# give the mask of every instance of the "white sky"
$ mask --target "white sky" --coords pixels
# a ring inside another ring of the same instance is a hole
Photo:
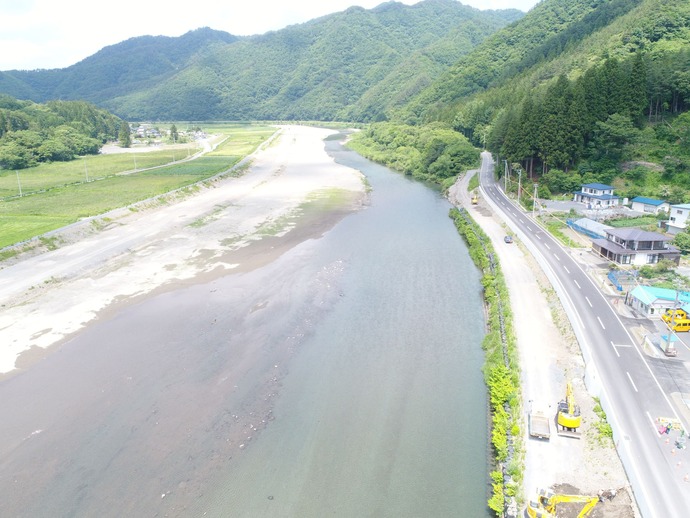
[[[252,35],[280,29],[290,24],[301,23],[326,14],[342,11],[353,5],[358,5],[368,9],[380,4],[384,0],[204,0],[197,5],[195,1],[165,0],[112,0],[107,2],[95,0],[0,0],[0,70],[67,67],[95,53],[102,48],[136,36],[149,35],[179,36],[188,31],[202,27],[225,31],[235,35]],[[462,0],[462,3],[481,9],[498,9],[515,8],[527,12],[539,0]],[[419,0],[401,0],[403,4],[414,5]]]

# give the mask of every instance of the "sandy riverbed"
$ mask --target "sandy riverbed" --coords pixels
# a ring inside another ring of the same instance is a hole
[[[81,228],[73,228],[63,238],[68,243],[56,250],[23,260],[0,270],[0,303],[3,309],[0,321],[0,373],[9,373],[45,355],[48,349],[98,317],[100,313],[157,290],[170,288],[200,276],[216,275],[231,269],[251,269],[270,260],[297,242],[322,233],[346,212],[360,204],[365,194],[363,178],[359,172],[337,164],[325,153],[323,139],[335,131],[301,126],[279,127],[280,134],[269,146],[254,155],[251,169],[240,178],[225,179],[203,188],[200,193],[171,205],[148,207],[144,203],[135,211],[123,211],[102,219],[101,224],[87,223]],[[295,217],[310,218],[304,202],[337,197],[339,201],[327,214],[306,225],[295,226]],[[286,232],[291,228],[299,228],[299,232]]]

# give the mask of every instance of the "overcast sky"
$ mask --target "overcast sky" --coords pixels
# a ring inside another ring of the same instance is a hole
[[[149,35],[179,36],[190,30],[207,27],[237,35],[260,34],[292,24],[304,22],[323,15],[344,10],[355,4],[370,9],[384,0],[204,0],[199,2],[172,0],[112,0],[108,2],[89,0],[0,0],[0,70],[67,67],[95,53],[102,48],[136,36]],[[462,3],[481,9],[498,9],[515,8],[526,12],[540,0],[463,0]],[[407,5],[415,4],[419,0],[401,0]]]

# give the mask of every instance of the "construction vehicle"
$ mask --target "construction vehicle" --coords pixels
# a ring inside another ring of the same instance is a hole
[[[538,493],[536,500],[530,500],[527,506],[527,515],[531,518],[554,518],[557,516],[556,511],[558,505],[564,503],[585,503],[585,505],[577,516],[579,518],[585,517],[590,514],[598,502],[603,501],[600,496],[569,495],[555,494],[551,491],[541,489]]]
[[[474,192],[471,199],[471,203],[474,205],[477,205],[478,203],[478,195],[475,193]]]
[[[531,437],[548,440],[550,439],[550,420],[543,411],[536,410],[531,410],[528,414],[528,430]]]
[[[566,398],[558,403],[557,416],[557,432],[559,435],[576,438],[580,438],[580,434],[577,430],[581,424],[581,417],[580,408],[575,403],[571,382],[568,382],[566,388]]]

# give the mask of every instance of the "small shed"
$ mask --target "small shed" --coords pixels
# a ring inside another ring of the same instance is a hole
[[[672,309],[676,306],[676,302],[684,309],[690,310],[690,293],[678,291],[670,289],[639,285],[634,288],[626,297],[625,303],[634,309],[639,313],[649,318],[660,318],[667,309]]]
[[[643,197],[636,197],[631,200],[631,209],[638,212],[658,214],[661,211],[668,213],[670,209],[670,204],[666,201]]]

